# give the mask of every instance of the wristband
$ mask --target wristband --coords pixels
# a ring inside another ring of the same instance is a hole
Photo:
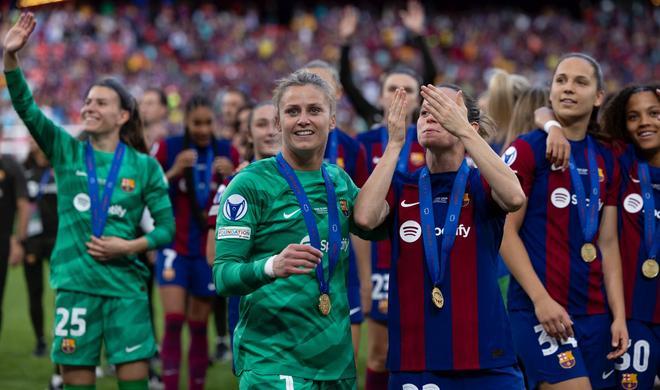
[[[264,267],[264,271],[266,275],[272,278],[275,278],[276,276],[273,269],[273,265],[276,255],[274,255],[267,259]]]
[[[554,120],[549,120],[544,124],[543,128],[546,133],[549,133],[551,127],[554,126],[561,128],[561,124],[558,121]]]

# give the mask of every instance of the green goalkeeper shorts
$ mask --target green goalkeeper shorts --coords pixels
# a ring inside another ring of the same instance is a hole
[[[239,378],[239,390],[353,390],[357,389],[356,379],[352,378],[333,381],[319,381],[286,375],[262,375],[247,370],[242,372]]]
[[[156,349],[147,296],[143,298],[127,298],[107,297],[78,292],[59,290],[56,294],[55,305],[54,338],[51,351],[51,359],[57,364],[77,366],[95,366],[100,364],[100,356],[102,345],[104,345],[108,364],[119,364],[151,358],[155,353]]]

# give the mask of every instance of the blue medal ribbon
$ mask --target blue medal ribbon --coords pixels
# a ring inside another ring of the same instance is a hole
[[[644,214],[644,238],[647,251],[647,255],[649,259],[657,260],[657,255],[658,247],[660,240],[660,229],[657,228],[657,224],[655,216],[655,200],[649,172],[648,164],[638,160],[638,175],[642,194]]]
[[[198,162],[193,166],[192,173],[193,182],[195,189],[196,198],[200,208],[205,210],[209,195],[212,177],[214,152],[213,154],[212,144],[206,148],[205,159],[205,169],[198,169]]]
[[[44,190],[48,183],[50,179],[52,174],[51,170],[53,169],[51,168],[47,168],[43,173],[39,182],[39,185],[37,195],[35,201],[39,201],[43,195],[44,194]]]
[[[328,200],[328,237],[329,243],[328,266],[328,277],[326,282],[322,261],[316,268],[316,276],[321,294],[329,294],[329,282],[332,276],[335,266],[338,261],[342,237],[335,190],[332,182],[324,166],[321,168]],[[280,173],[285,179],[296,197],[299,204],[310,239],[311,245],[321,251],[321,242],[318,229],[311,205],[303,187],[293,169],[286,161],[280,152],[276,158],[278,169]]]
[[[599,213],[599,205],[600,187],[594,140],[588,135],[586,136],[587,144],[588,172],[590,185],[589,198],[589,205],[586,204],[586,197],[585,190],[571,151],[569,166],[571,178],[572,186],[576,196],[578,205],[577,204],[578,215],[583,233],[583,237],[586,243],[591,243],[598,229]]]
[[[419,189],[420,213],[422,225],[422,234],[426,265],[435,288],[442,283],[447,263],[456,238],[456,231],[460,217],[466,185],[470,170],[466,160],[463,160],[454,180],[446,214],[441,241],[441,255],[438,259],[437,239],[435,233],[435,222],[430,173],[427,167],[423,167],[418,181]]]
[[[338,154],[338,129],[334,128],[336,129],[331,130],[329,134],[328,143],[326,147],[326,159],[329,163],[333,164],[337,164]]]
[[[415,135],[416,131],[416,127],[414,125],[410,125],[406,130],[406,137],[405,142],[400,153],[399,158],[397,164],[397,171],[405,174],[408,170],[408,163],[412,147],[413,139]],[[382,126],[380,129],[381,143],[382,153],[384,154],[385,149],[388,143],[388,130],[386,126]]]
[[[120,141],[115,150],[112,162],[105,183],[102,199],[99,199],[99,191],[93,147],[89,141],[86,144],[85,154],[88,183],[88,190],[91,204],[92,222],[92,232],[94,236],[101,237],[103,233],[106,223],[112,195],[119,172],[125,151],[125,144]]]

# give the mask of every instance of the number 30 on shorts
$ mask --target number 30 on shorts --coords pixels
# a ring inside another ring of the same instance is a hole
[[[648,341],[641,339],[633,343],[632,340],[629,340],[629,347],[627,352],[621,356],[615,365],[616,370],[621,371],[625,371],[629,369],[632,364],[634,370],[640,373],[645,372],[648,368],[651,349]]]
[[[55,336],[66,337],[72,336],[75,337],[79,337],[85,334],[86,330],[86,322],[84,318],[88,309],[84,308],[72,308],[70,312],[67,308],[56,308],[56,318],[59,317],[55,330]]]

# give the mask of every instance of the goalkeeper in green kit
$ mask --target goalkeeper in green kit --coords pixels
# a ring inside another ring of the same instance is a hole
[[[239,321],[235,329],[233,349],[235,371],[239,377],[240,389],[272,389],[291,390],[356,389],[356,373],[352,347],[346,284],[348,265],[349,231],[369,239],[354,226],[352,219],[353,204],[359,190],[347,174],[335,165],[322,163],[329,131],[335,127],[335,92],[319,77],[306,71],[298,71],[278,82],[273,99],[276,109],[276,128],[282,132],[283,151],[276,157],[253,162],[233,179],[223,194],[216,226],[216,256],[213,270],[216,289],[220,295],[242,295]]]
[[[168,243],[173,236],[174,223],[164,175],[158,163],[147,155],[141,124],[135,100],[118,81],[107,79],[94,83],[88,91],[81,113],[86,141],[74,138],[47,118],[35,103],[18,63],[17,53],[26,43],[36,24],[33,14],[24,13],[5,36],[3,57],[5,77],[14,108],[53,166],[58,187],[58,207],[59,221],[56,243],[51,258],[50,285],[56,292],[55,328],[51,356],[54,362],[61,365],[65,389],[95,389],[94,366],[99,364],[102,344],[109,364],[116,364],[119,390],[147,390],[148,360],[156,351],[146,291],[148,274],[146,266],[136,258],[136,253]],[[155,221],[155,230],[144,236],[136,237],[136,231],[146,205]]]

